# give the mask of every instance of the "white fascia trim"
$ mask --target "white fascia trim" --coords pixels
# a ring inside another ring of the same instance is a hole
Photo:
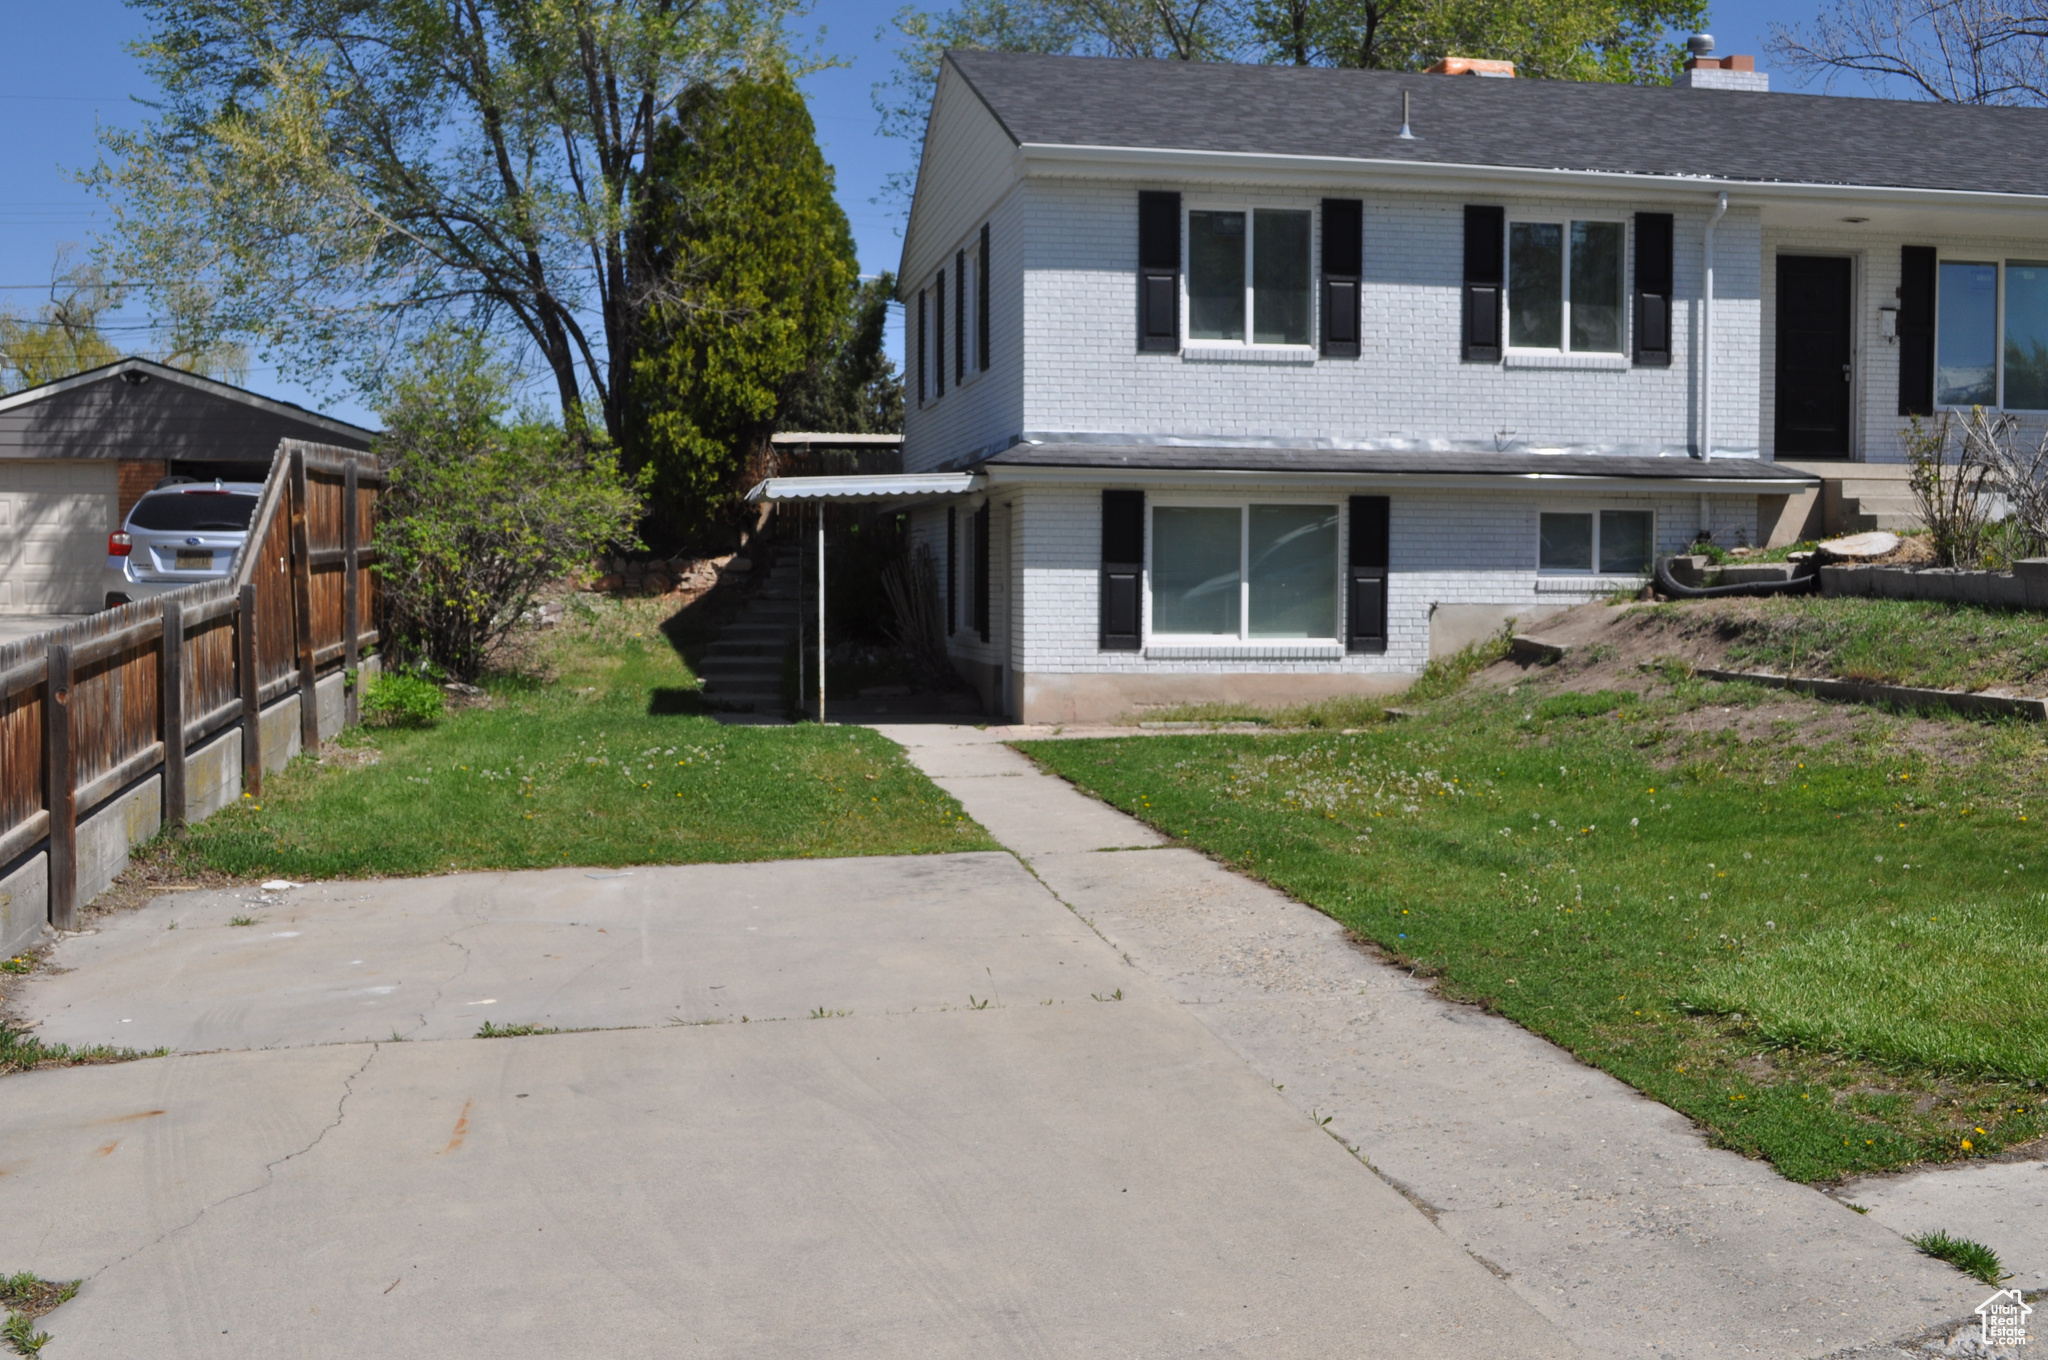
[[[1093,468],[1012,467],[988,466],[982,471],[988,487],[1062,485],[1240,489],[1249,484],[1276,483],[1305,488],[1355,489],[1366,487],[1573,492],[1590,489],[1651,493],[1662,491],[1734,494],[1783,494],[1811,489],[1817,481],[1802,475],[1779,478],[1718,478],[1707,476],[1676,478],[1634,478],[1622,476],[1588,476],[1548,473],[1496,474],[1350,473],[1315,472]]]
[[[1103,178],[1170,176],[1185,181],[1245,182],[1250,177],[1283,181],[1350,179],[1418,187],[1474,185],[1555,188],[1561,184],[1612,190],[1633,195],[1695,197],[1724,191],[1751,200],[1879,202],[1888,206],[1926,205],[2006,209],[2048,208],[2048,195],[1742,180],[1705,176],[1686,176],[1261,153],[1025,143],[1019,149],[1028,175]]]
[[[169,380],[286,418],[298,420],[360,439],[374,436],[376,432],[351,425],[301,407],[267,398],[255,393],[162,364],[131,357],[0,398],[0,413],[132,371],[146,372],[151,378]]]

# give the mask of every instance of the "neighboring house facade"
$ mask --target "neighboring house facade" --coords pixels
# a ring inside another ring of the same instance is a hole
[[[0,613],[90,613],[103,603],[107,539],[139,497],[167,475],[261,481],[281,439],[298,439],[368,450],[372,431],[142,358],[131,358],[0,398]]]
[[[1522,618],[1641,586],[1654,555],[1679,551],[1704,531],[1724,547],[1784,538],[1802,526],[1818,460],[1900,461],[1911,416],[1985,403],[2040,421],[2048,398],[2048,112],[1767,93],[1761,77],[1704,63],[1670,88],[959,52],[943,63],[900,268],[908,341],[905,472],[970,471],[966,493],[912,510],[912,534],[938,562],[956,660],[996,711],[1025,720],[1082,721],[1181,700],[1285,701],[1398,687],[1438,656]]]

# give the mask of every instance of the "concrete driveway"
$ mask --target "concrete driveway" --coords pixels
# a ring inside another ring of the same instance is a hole
[[[222,1050],[0,1079],[0,1269],[87,1281],[78,1298],[46,1318],[50,1357],[506,1356],[1571,1356],[1563,1336],[1054,898],[1010,855],[980,855],[482,876],[169,897],[68,942],[20,999],[48,1038]],[[471,1038],[486,1019],[498,1025],[635,1026],[509,1039]]]

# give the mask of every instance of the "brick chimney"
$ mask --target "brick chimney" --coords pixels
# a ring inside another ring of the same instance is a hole
[[[1675,82],[1679,87],[1765,92],[1769,90],[1769,74],[1755,71],[1755,57],[1747,55],[1713,56],[1714,40],[1711,34],[1693,34],[1687,41],[1688,58]]]
[[[1445,57],[1425,69],[1427,74],[1469,75],[1497,78],[1513,78],[1516,73],[1514,62],[1504,60]]]

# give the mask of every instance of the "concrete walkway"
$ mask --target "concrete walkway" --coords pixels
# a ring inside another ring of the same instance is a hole
[[[1009,854],[492,875],[170,896],[64,943],[19,999],[46,1038],[223,1050],[0,1078],[0,1270],[86,1280],[79,1297],[47,1317],[48,1357],[628,1357],[1479,1356],[1561,1360],[1576,1353],[1556,1328],[1456,1245],[1054,898]],[[467,1038],[483,1023],[644,1026],[506,1039]]]
[[[1045,774],[1000,744],[1049,730],[880,726],[1100,935],[1305,1111],[1322,1118],[1455,1242],[1551,1320],[1587,1355],[1637,1358],[1751,1356],[1798,1360],[1849,1352],[1874,1357],[1926,1353],[1901,1344],[1939,1327],[1944,1341],[1990,1291],[1919,1253],[1888,1226],[1736,1154],[1711,1149],[1688,1121],[1507,1021],[1439,1000],[1428,987],[1355,947],[1330,919],[1187,850],[1159,847],[1151,830]]]

